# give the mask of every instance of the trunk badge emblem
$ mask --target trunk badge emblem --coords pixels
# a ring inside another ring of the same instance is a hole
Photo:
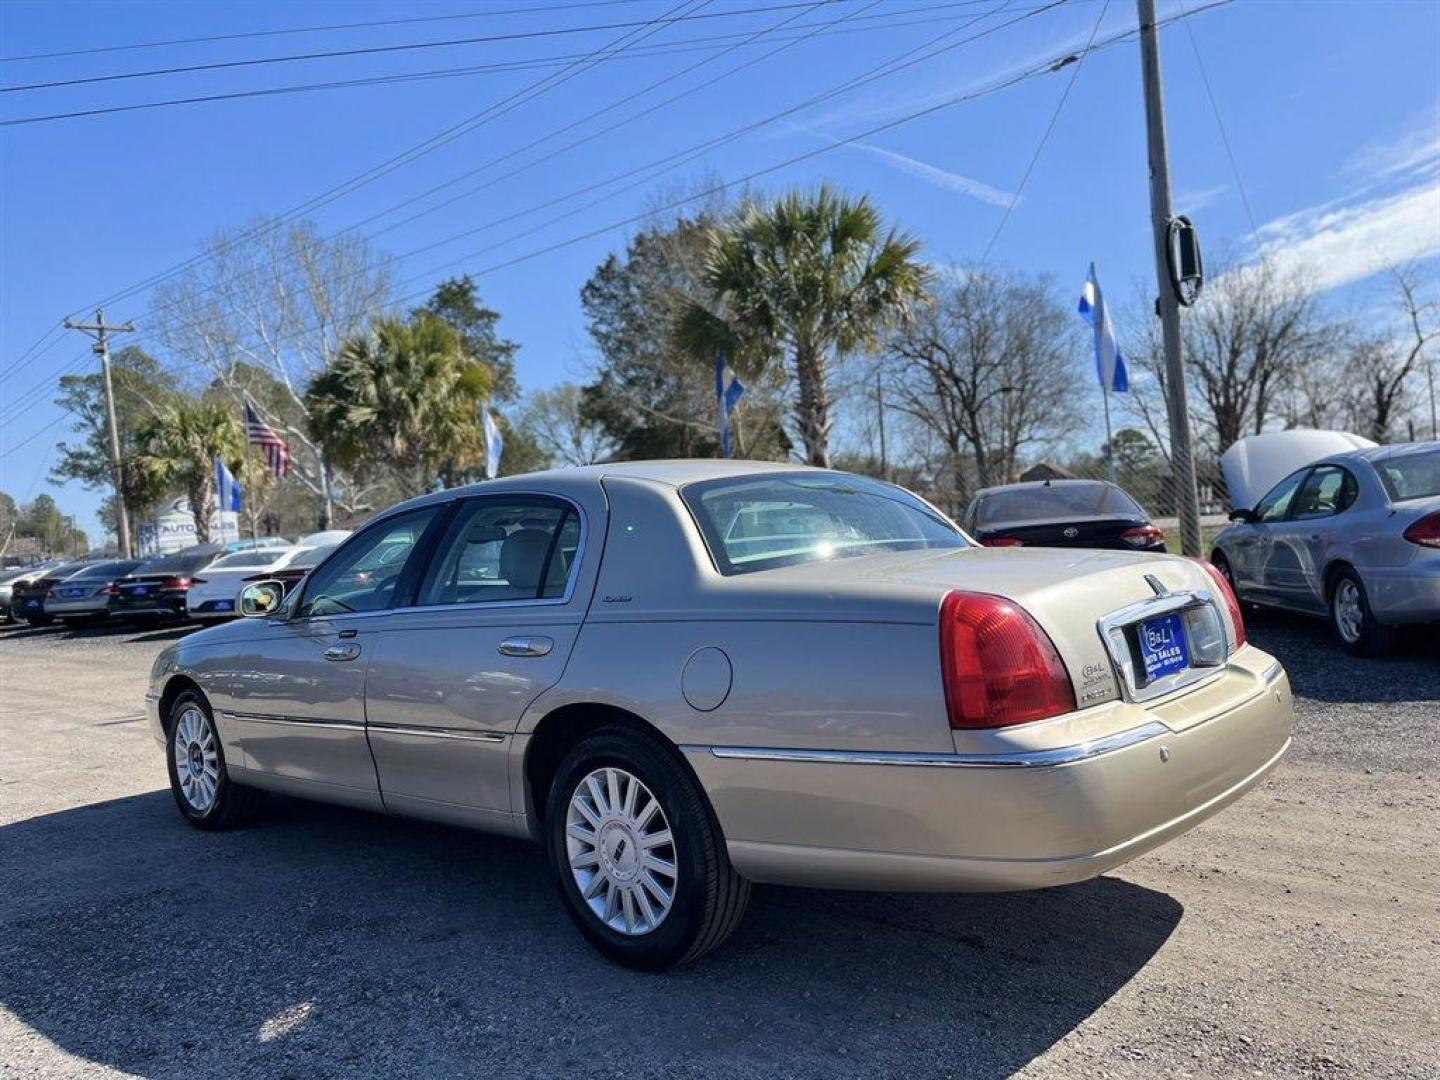
[[[1072,539],[1077,537],[1079,532],[1078,528],[1072,526],[1070,527],[1066,527],[1063,531],[1063,536],[1068,539]]]
[[[1146,574],[1145,579],[1157,597],[1164,597],[1168,595],[1168,591],[1165,585],[1157,578],[1154,575]]]

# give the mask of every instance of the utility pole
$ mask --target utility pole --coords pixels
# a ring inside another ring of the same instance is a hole
[[[882,480],[889,482],[890,476],[888,462],[887,445],[885,425],[885,408],[880,373],[877,369],[876,376],[876,397],[878,424],[880,463]]]
[[[1156,274],[1159,290],[1156,309],[1162,324],[1172,469],[1175,482],[1183,553],[1190,556],[1201,556],[1198,495],[1190,430],[1184,361],[1182,353],[1179,302],[1170,271],[1169,234],[1172,212],[1162,90],[1154,0],[1137,0],[1148,146],[1151,209]]]
[[[131,322],[118,326],[110,326],[105,323],[103,309],[97,310],[94,324],[76,323],[67,317],[64,321],[65,328],[80,331],[95,339],[93,351],[100,357],[107,419],[110,458],[114,487],[118,539],[121,557],[129,558],[132,554],[128,512],[124,494],[118,430],[115,410],[108,339],[110,334],[135,331]]]

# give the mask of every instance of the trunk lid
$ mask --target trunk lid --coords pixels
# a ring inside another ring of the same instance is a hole
[[[970,548],[884,554],[786,567],[726,579],[757,598],[764,592],[773,602],[783,595],[788,610],[805,610],[800,597],[807,595],[815,601],[815,618],[936,622],[942,597],[952,589],[1000,595],[1021,605],[1049,635],[1066,666],[1081,708],[1121,698],[1119,676],[1099,626],[1102,619],[1138,604],[1159,599],[1161,590],[1167,594],[1204,591],[1213,594],[1215,585],[1202,565],[1178,556],[1102,550],[1022,547],[1018,548]],[[1214,597],[1227,633],[1231,633],[1220,597]]]

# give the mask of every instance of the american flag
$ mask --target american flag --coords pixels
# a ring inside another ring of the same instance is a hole
[[[262,420],[248,400],[244,404],[245,423],[247,442],[260,447],[265,455],[270,471],[275,478],[283,480],[290,472],[290,453],[286,442],[267,424]]]

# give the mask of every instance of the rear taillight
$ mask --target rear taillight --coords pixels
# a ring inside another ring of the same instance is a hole
[[[950,728],[995,728],[1024,723],[1073,711],[1076,703],[1071,681],[1051,639],[1022,607],[1002,597],[988,594],[951,591],[942,601],[940,615],[941,663]]]
[[[1121,535],[1121,539],[1130,546],[1137,548],[1148,547],[1163,543],[1165,539],[1164,530],[1152,525],[1146,525],[1125,530]]]
[[[1402,534],[1404,539],[1415,544],[1432,548],[1440,548],[1440,510],[1428,514],[1411,523]]]
[[[115,597],[121,595],[118,587],[113,583],[108,583],[97,590],[93,595],[97,597],[103,596],[110,597]]]
[[[1204,558],[1194,557],[1194,560],[1206,570],[1225,602],[1234,632],[1234,648],[1237,649],[1246,644],[1247,639],[1240,605],[1226,577],[1216,566]]]
[[[175,591],[183,591],[188,590],[191,586],[192,582],[191,578],[178,576],[164,580],[159,587],[162,590]]]
[[[1001,536],[999,537],[982,538],[980,542],[983,546],[992,547],[1014,547],[1023,546],[1023,541],[1017,538]]]

